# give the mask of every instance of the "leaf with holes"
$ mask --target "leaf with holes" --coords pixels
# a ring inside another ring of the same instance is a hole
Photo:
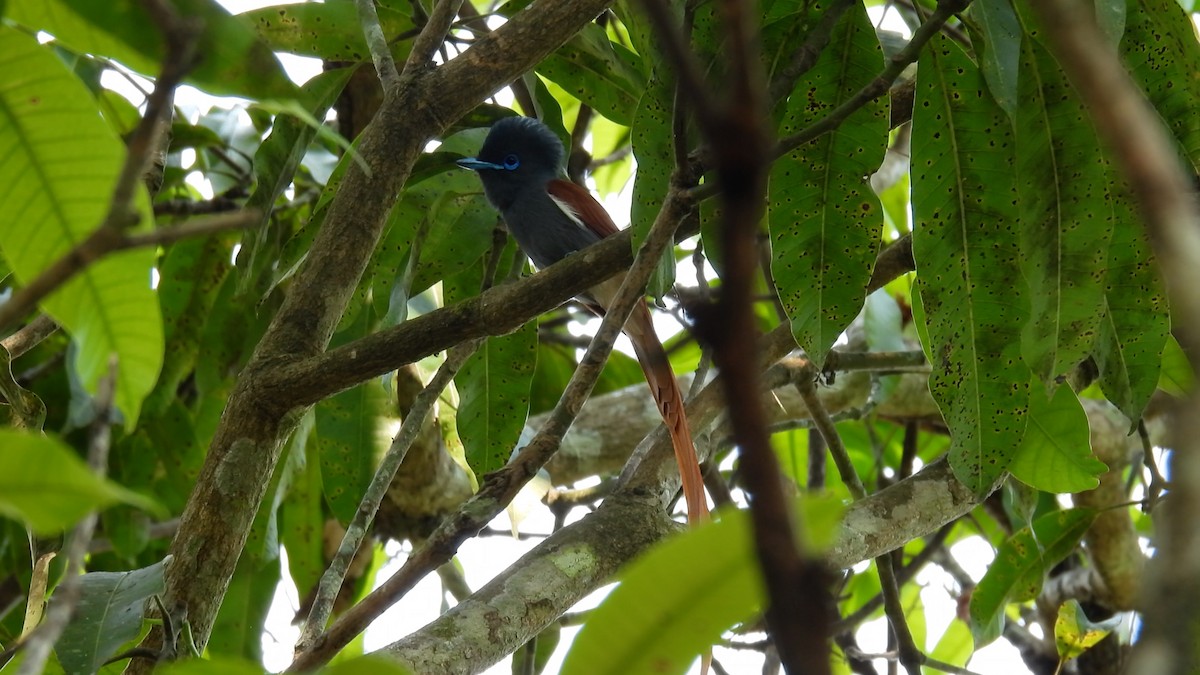
[[[554,82],[610,120],[626,126],[630,125],[639,100],[646,87],[645,75],[638,69],[638,57],[627,48],[611,41],[601,26],[594,23],[587,26],[537,66],[537,72]]]
[[[319,402],[315,407],[316,440],[320,459],[323,492],[334,514],[343,523],[349,523],[353,518],[363,495],[373,475],[376,462],[389,443],[383,430],[384,418],[387,411],[387,399],[384,389],[372,379]],[[367,334],[373,329],[373,313],[369,307],[359,312],[359,317],[349,328],[334,335],[329,348],[334,348]]]
[[[770,172],[768,217],[772,242],[772,273],[798,345],[819,365],[842,332],[862,309],[881,235],[882,209],[867,179],[882,163],[887,141],[887,107],[880,99],[857,110],[841,127],[775,162]],[[786,135],[805,128],[854,95],[875,77],[882,59],[876,36],[864,9],[856,3],[839,22],[829,44],[811,70],[796,83],[788,102],[780,132]]]
[[[1123,618],[1119,615],[1113,616],[1106,620],[1097,622],[1090,620],[1077,600],[1071,599],[1061,604],[1055,623],[1055,643],[1059,656],[1063,661],[1077,657],[1103,639],[1120,626]]]
[[[938,35],[921,55],[913,123],[912,162],[913,200],[916,224],[913,245],[928,333],[932,367],[929,387],[950,429],[952,441],[949,458],[956,477],[979,495],[988,493],[1007,468],[1024,435],[1028,407],[1030,374],[1020,355],[1020,327],[1028,317],[1028,297],[1012,275],[1020,267],[1019,226],[1012,172],[1014,149],[1009,119],[990,98],[981,73],[955,44]]]
[[[370,61],[370,53],[365,41],[357,10],[353,3],[330,2],[315,3],[282,4],[250,10],[237,16],[251,24],[261,39],[275,51],[339,62]],[[389,41],[393,57],[398,63],[403,63],[411,47],[412,39],[399,39],[401,35],[414,30],[411,15],[385,5],[378,5],[376,9],[382,31]]]

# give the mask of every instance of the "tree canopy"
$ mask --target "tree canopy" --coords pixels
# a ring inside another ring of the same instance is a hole
[[[1189,673],[1200,667],[1195,512],[1200,506],[1200,432],[1190,355],[1200,350],[1200,114],[1200,45],[1187,0],[990,0],[701,2],[581,0],[561,3],[365,0],[283,4],[232,14],[213,0],[0,0],[0,670],[7,672],[260,672],[267,613],[282,580],[299,589],[301,634],[290,671],[477,673],[509,658],[515,673],[681,672],[703,658],[716,672],[785,669],[792,673],[969,672],[974,653],[997,640],[1013,645],[1029,673]],[[565,143],[565,175],[614,205],[629,198],[628,229],[541,271],[531,268],[472,175],[454,162],[477,151],[492,122],[515,113],[538,117]],[[634,359],[614,347],[625,316],[649,295],[674,370],[681,376],[714,520],[684,527],[670,442]],[[553,533],[525,533],[529,552],[480,588],[469,588],[455,555],[519,497],[553,514]],[[364,657],[360,634],[433,571],[454,599],[435,621]],[[625,286],[603,320],[591,318],[574,296],[623,272]],[[324,70],[300,85],[288,78],[280,55],[319,58]],[[409,542],[398,572],[377,580],[386,541]],[[957,616],[944,629],[925,606],[936,595],[957,602]],[[197,111],[178,88],[234,97]],[[953,589],[921,588],[926,568],[940,569]],[[574,608],[611,581],[619,582],[595,610]],[[995,553],[983,574],[962,563],[980,548]]]

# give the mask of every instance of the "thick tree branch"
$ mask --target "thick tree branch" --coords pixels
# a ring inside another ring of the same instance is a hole
[[[437,310],[306,359],[280,365],[263,376],[262,389],[290,396],[297,405],[306,405],[467,339],[507,334],[537,316],[558,306],[586,289],[628,267],[632,262],[630,231],[625,230],[567,258],[534,275],[513,283],[500,285],[464,302]]]
[[[680,190],[671,190],[637,256],[606,312],[600,327],[547,422],[534,438],[503,468],[488,475],[478,493],[462,506],[458,513],[446,519],[391,578],[340,618],[305,650],[297,654],[288,672],[305,672],[325,663],[427,574],[451,559],[463,541],[476,534],[502,510],[553,455],[592,389],[633,307],[643,300],[645,284],[673,239],[674,232],[692,205]]]
[[[597,511],[552,535],[464,601],[423,628],[384,648],[387,653],[419,673],[459,673],[482,672],[541,632],[587,594],[608,582],[618,569],[678,528],[656,500],[627,494],[606,499]]]
[[[284,302],[237,381],[214,437],[172,546],[177,561],[167,571],[166,605],[186,607],[197,646],[203,647],[286,437],[292,431],[304,407],[291,392],[262,388],[262,377],[284,364],[323,353],[375,247],[391,207],[426,142],[497,89],[522,74],[594,18],[611,0],[583,0],[542,6],[518,14],[493,33],[479,39],[468,51],[441,67],[420,73],[387,93],[376,117],[361,136],[358,152],[368,171],[357,162],[350,165],[305,261],[294,278]],[[161,641],[161,629],[155,629],[144,645],[154,649]],[[131,672],[145,672],[150,665],[139,659],[131,667]]]

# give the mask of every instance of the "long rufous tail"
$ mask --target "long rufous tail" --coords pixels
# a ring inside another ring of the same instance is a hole
[[[682,490],[686,503],[689,523],[698,523],[709,515],[703,481],[684,406],[682,393],[672,370],[664,348],[655,332],[648,308],[641,302],[633,311],[624,328],[632,343],[664,422],[670,434],[681,478]]]

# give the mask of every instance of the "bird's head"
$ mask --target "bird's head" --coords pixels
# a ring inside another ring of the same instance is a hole
[[[459,166],[479,172],[489,201],[502,210],[510,204],[521,190],[541,185],[558,176],[564,148],[557,136],[544,124],[537,119],[526,117],[509,117],[497,121],[491,128],[477,157],[458,160]]]

